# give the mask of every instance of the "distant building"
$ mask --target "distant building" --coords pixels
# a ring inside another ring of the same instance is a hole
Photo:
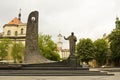
[[[21,43],[25,44],[26,30],[26,23],[23,23],[21,20],[21,13],[19,13],[18,18],[16,17],[8,23],[3,26],[3,33],[0,34],[1,38],[9,38],[13,40],[14,41],[19,42],[23,42]]]
[[[12,20],[3,26],[3,31],[4,32],[0,33],[0,39],[7,38],[11,39],[14,44],[14,42],[17,43],[23,43],[24,46],[25,44],[26,32],[26,28],[27,24],[22,22],[21,19],[21,10],[18,16],[18,17],[13,18]],[[13,57],[11,56],[11,52],[12,50],[10,49],[12,48],[8,49],[9,50],[8,55],[6,58],[7,61],[5,62],[9,61],[7,62],[12,62],[13,61]]]
[[[62,46],[63,44],[62,39],[62,35],[60,33],[58,36],[57,48],[60,52],[62,50]]]
[[[61,48],[63,47],[62,37],[63,38],[61,34],[59,34],[58,37],[57,47],[58,51],[59,54],[61,59],[63,60],[68,58],[70,54],[69,49],[65,49]]]
[[[118,17],[116,17],[116,22],[115,20],[116,28],[116,29],[120,29],[120,21]]]

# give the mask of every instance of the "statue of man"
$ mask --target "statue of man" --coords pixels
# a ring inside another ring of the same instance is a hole
[[[69,43],[70,55],[74,55],[75,51],[75,47],[77,39],[74,35],[73,31],[70,36],[67,38],[64,36],[65,41],[66,40],[69,40]]]

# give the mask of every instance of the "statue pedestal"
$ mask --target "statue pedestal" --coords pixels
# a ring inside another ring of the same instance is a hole
[[[77,57],[74,55],[70,55],[68,59],[68,63],[70,67],[75,67],[80,66],[78,62]]]

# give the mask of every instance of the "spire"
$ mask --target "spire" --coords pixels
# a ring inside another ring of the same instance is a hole
[[[20,8],[18,16],[18,18],[21,22],[21,8]]]
[[[117,15],[116,17],[116,21],[119,21],[119,17]]]
[[[118,16],[116,16],[116,20],[115,25],[116,23],[116,28],[119,28],[120,30],[120,21]]]

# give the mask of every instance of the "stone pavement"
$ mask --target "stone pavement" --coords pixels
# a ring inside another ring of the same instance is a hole
[[[120,80],[120,72],[109,72],[112,73],[116,74],[113,76],[0,76],[0,80]]]

